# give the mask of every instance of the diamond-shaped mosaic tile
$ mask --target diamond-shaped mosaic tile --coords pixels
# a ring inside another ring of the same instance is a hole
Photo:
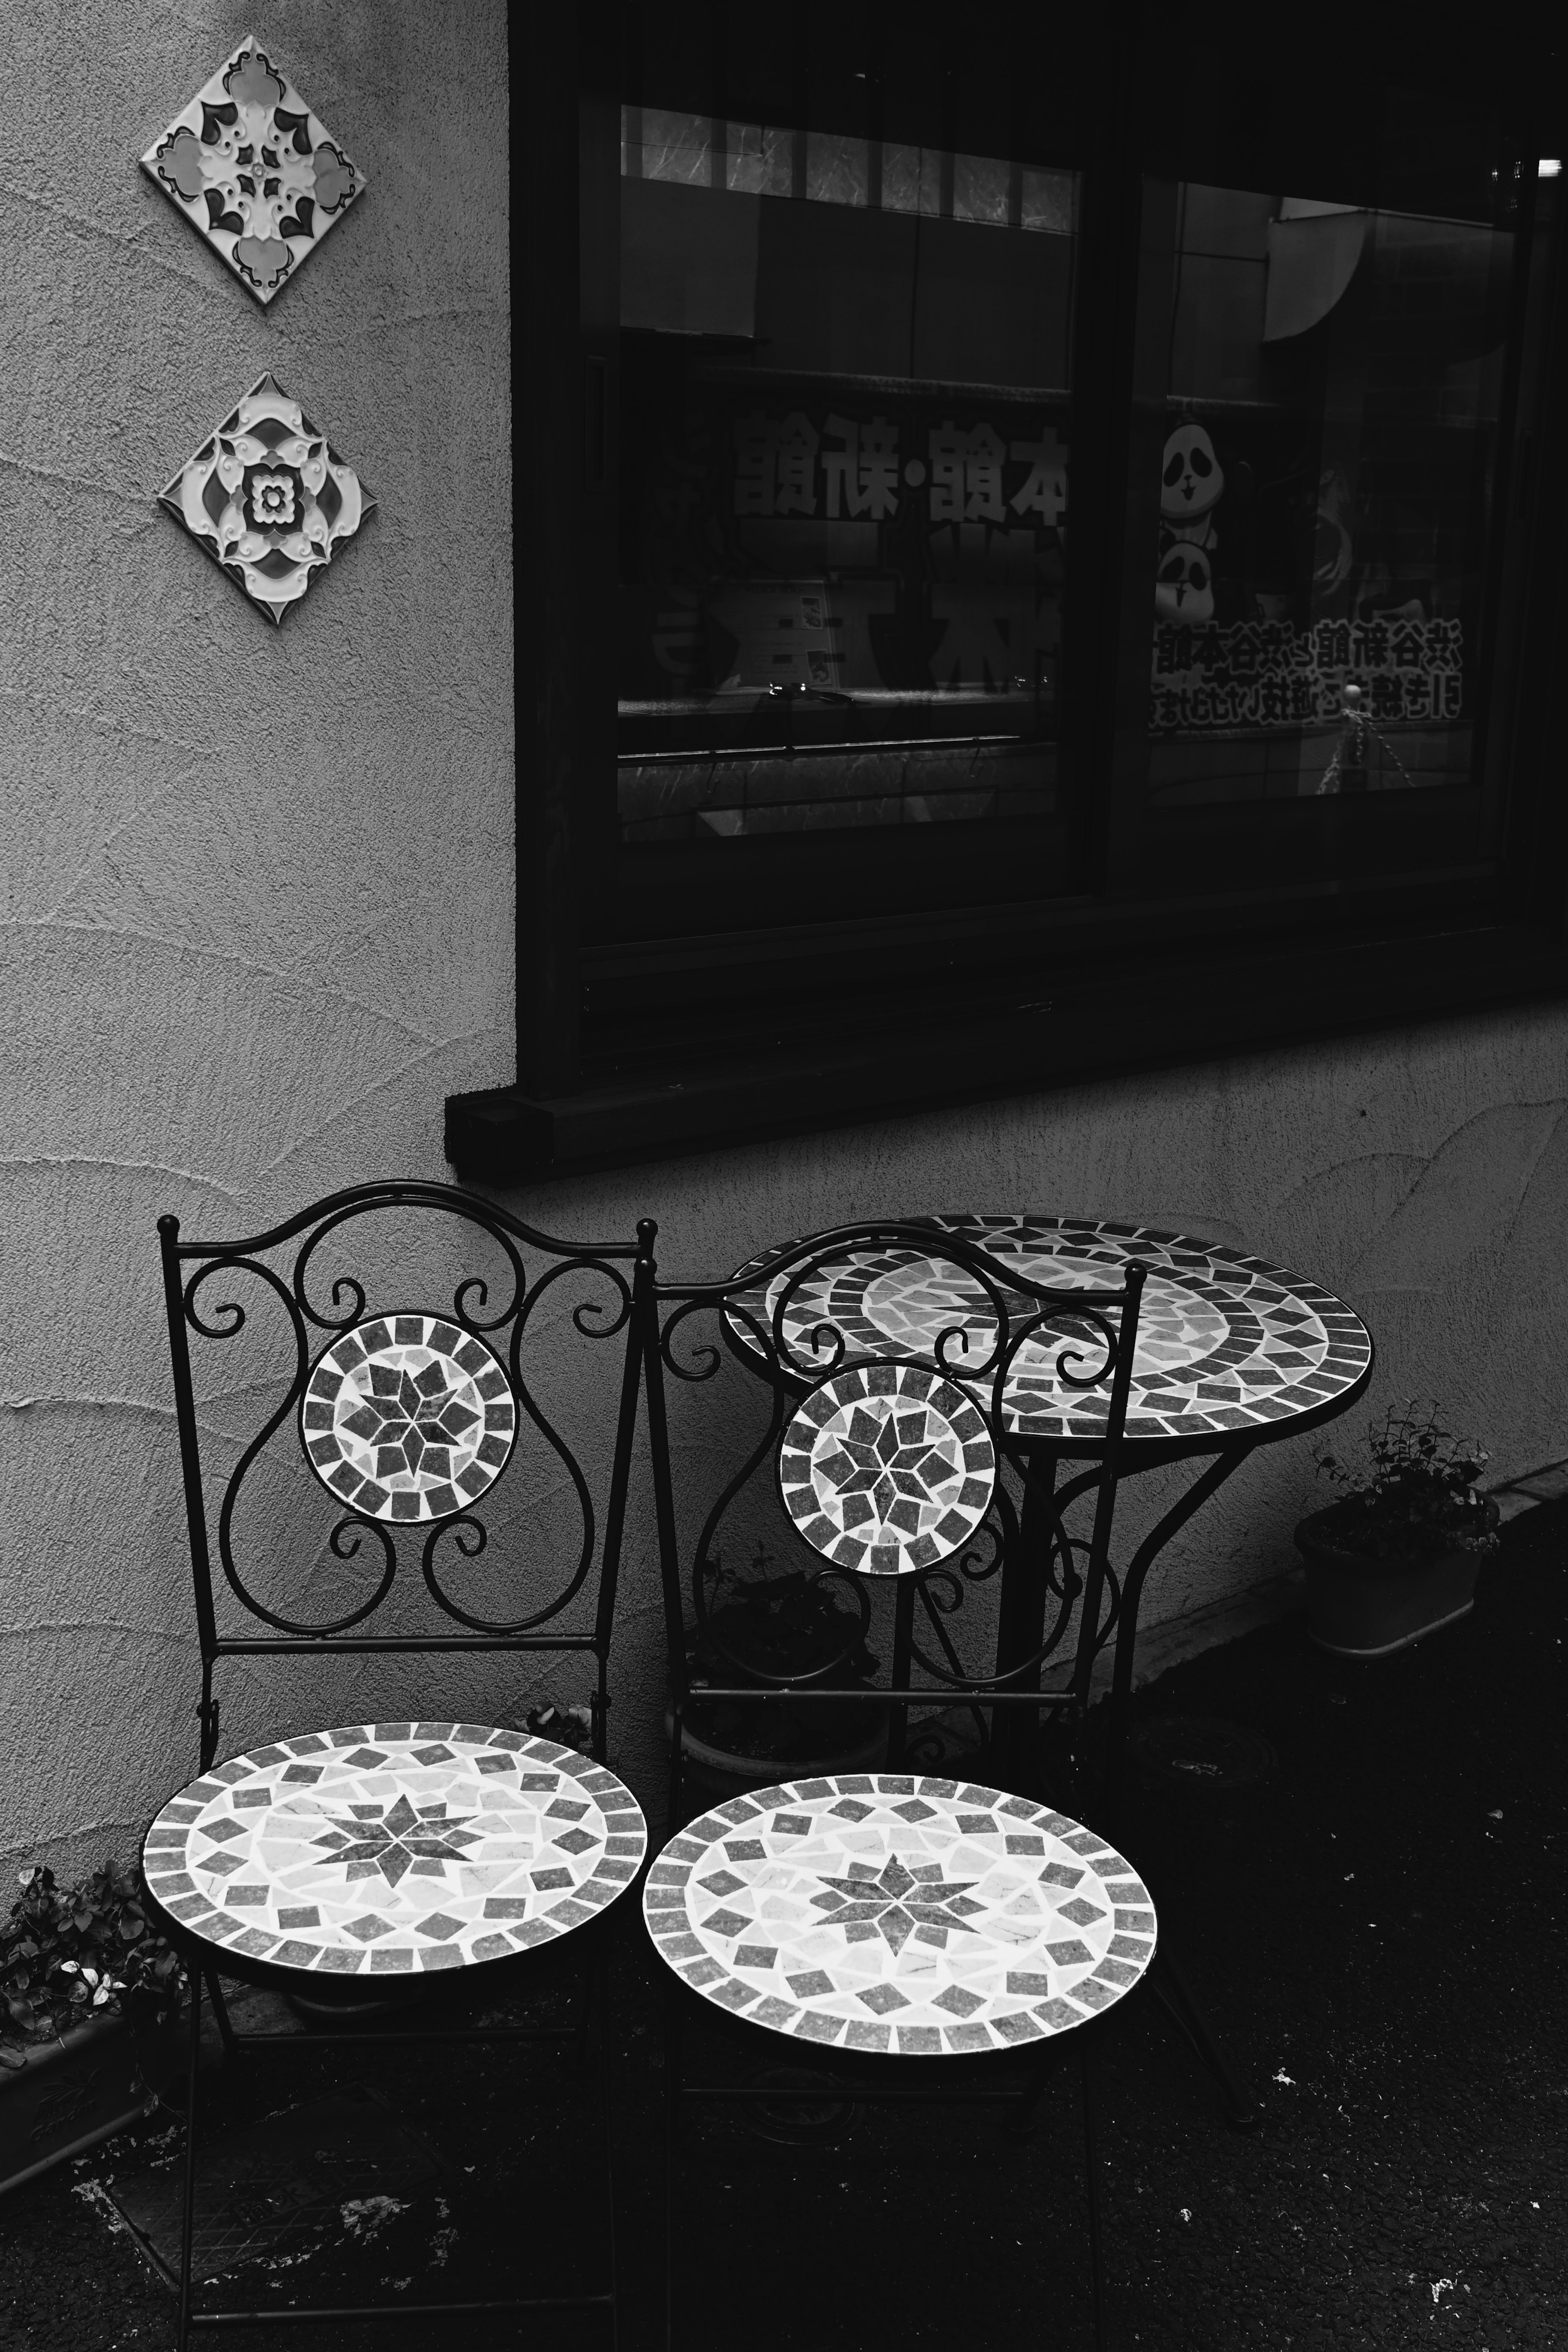
[[[366,180],[269,55],[248,35],[141,159],[151,177],[260,302],[268,303],[361,191]]]
[[[225,420],[183,465],[160,495],[160,502],[270,620],[279,624],[345,542],[352,538],[375,503],[358,477],[269,374],[261,377]]]

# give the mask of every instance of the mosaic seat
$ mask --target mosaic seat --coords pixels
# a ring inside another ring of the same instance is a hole
[[[1110,2008],[1139,1981],[1155,1952],[1153,1901],[1130,1864],[1095,1832],[1048,1807],[987,1788],[935,1777],[883,1773],[807,1779],[741,1796],[696,1818],[665,1845],[643,1889],[644,1919],[664,1963],[697,1995],[732,2016],[821,2049],[925,2060],[1017,2049],[1060,2035]]]
[[[191,1984],[187,2147],[177,2344],[234,2315],[196,2304],[192,2276],[200,2013],[211,1998],[227,2049],[296,2053],[362,2036],[370,2011],[375,2044],[426,2038],[603,2047],[603,1940],[646,1850],[642,1811],[606,1762],[608,1662],[638,1394],[641,1338],[632,1307],[651,1241],[581,1246],[540,1234],[487,1202],[448,1186],[383,1183],[333,1194],[265,1234],[229,1243],[187,1242],[172,1216],[159,1222],[201,1664],[201,1769],[156,1813],[141,1849],[148,1910],[179,1948]],[[356,1689],[384,1695],[376,1719],[264,1740],[223,1759],[220,1732],[230,1682],[258,1660],[293,1674],[288,1722],[331,1704],[350,1660]],[[234,2032],[219,1972],[286,1992],[311,2030],[283,2035]],[[573,2022],[496,2022],[494,2001],[522,1994],[570,1939]],[[589,1753],[530,1731],[542,1669],[585,1687]],[[612,2232],[608,2286],[487,2300],[494,2311],[617,2307]]]
[[[635,1877],[646,1848],[646,1824],[633,1797],[608,1769],[564,1746],[491,1726],[409,1721],[340,1728],[264,1746],[215,1766],[168,1801],[148,1831],[141,1853],[145,1889],[169,1931],[286,1986],[353,1988],[477,1968],[549,1945],[594,1919]]]

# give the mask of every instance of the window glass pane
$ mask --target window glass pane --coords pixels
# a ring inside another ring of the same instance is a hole
[[[1049,815],[1055,809],[1076,179],[1067,169],[831,129],[790,127],[627,104],[622,112],[619,821],[628,844]]]
[[[1469,782],[1476,742],[1492,492],[1513,264],[1512,227],[1186,181],[1167,192],[1170,281],[1156,547],[1151,551],[1152,654],[1148,793],[1155,805],[1417,791]]]

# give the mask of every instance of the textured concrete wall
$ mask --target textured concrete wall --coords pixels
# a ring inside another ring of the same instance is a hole
[[[510,1074],[512,742],[506,12],[499,0],[6,0],[0,85],[0,773],[4,838],[0,1395],[0,1850],[125,1845],[124,1825],[191,1756],[188,1577],[181,1573],[152,1242],[160,1210],[228,1233],[365,1171],[439,1172],[443,1094]],[[369,190],[265,312],[179,217],[135,159],[248,30],[268,46],[369,177]],[[267,368],[362,475],[380,509],[277,631],[152,501],[172,473]]]
[[[202,248],[131,161],[252,22],[238,7],[10,0],[0,191],[7,260],[0,362],[0,756],[5,854],[0,1475],[0,1860],[131,1851],[136,1826],[193,1762],[194,1652],[152,1226],[165,1208],[203,1232],[252,1231],[334,1184],[387,1173],[439,1176],[442,1097],[511,1076],[511,808],[504,57],[497,0],[260,5],[254,24],[371,175],[370,192],[266,315]],[[1566,1014],[1545,1009],[998,1105],[531,1191],[511,1204],[555,1230],[612,1234],[656,1214],[670,1272],[723,1271],[766,1241],[861,1213],[945,1209],[1081,1211],[1169,1225],[1277,1256],[1343,1292],[1370,1319],[1382,1352],[1374,1402],[1426,1391],[1495,1446],[1500,1476],[1568,1452]],[[272,367],[371,485],[381,511],[277,634],[150,502],[173,468],[263,368]],[[1289,1563],[1291,1524],[1314,1493],[1307,1443],[1260,1453],[1179,1543],[1148,1598],[1152,1619],[1210,1601]],[[642,1488],[634,1498],[620,1644],[619,1760],[656,1794],[662,1671]],[[228,1740],[349,1714],[398,1687],[350,1670],[274,1701],[260,1672],[229,1679]],[[510,1526],[551,1523],[560,1497],[525,1484]],[[276,1490],[278,1555],[302,1490]],[[1130,1527],[1155,1500],[1134,1489]]]

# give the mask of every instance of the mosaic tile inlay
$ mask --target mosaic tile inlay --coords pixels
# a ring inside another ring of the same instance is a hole
[[[782,1498],[804,1540],[836,1563],[871,1575],[895,1575],[927,1568],[957,1549],[979,1528],[992,1497],[998,1465],[984,1418],[963,1391],[916,1365],[884,1362],[850,1370],[811,1391],[784,1433],[778,1461]]]
[[[478,1499],[502,1474],[516,1441],[517,1411],[505,1371],[489,1348],[476,1337],[439,1318],[417,1314],[388,1316],[358,1325],[326,1349],[315,1365],[300,1402],[300,1435],[308,1460],[328,1488],[367,1516],[392,1520],[434,1520],[453,1516]]]
[[[178,210],[260,302],[268,303],[304,259],[313,253],[366,184],[363,175],[272,59],[248,35],[141,159],[144,168]]]
[[[1144,1973],[1155,1950],[1155,1917],[1150,1896],[1128,1864],[1093,1832],[1040,1804],[956,1780],[883,1773],[808,1779],[733,1800],[702,1816],[664,1848],[643,1887],[644,1919],[664,1962],[703,1996],[742,2018],[801,2040],[872,2053],[936,2056],[1005,2048],[1061,2032],[1122,1998]]]
[[[522,1733],[452,1721],[373,1724],[290,1738],[221,1763],[168,1801],[147,1832],[141,1859],[149,1890],[162,1909],[202,1940],[279,1967],[337,1976],[420,1972],[479,1964],[547,1943],[591,1919],[633,1880],[646,1849],[646,1823],[635,1801],[612,1772],[571,1749]]]
[[[262,376],[213,436],[197,449],[161,493],[159,501],[273,623],[279,623],[346,541],[352,538],[375,503],[360,479],[269,374]]]
[[[1330,1408],[1364,1381],[1373,1356],[1370,1338],[1359,1317],[1322,1287],[1257,1258],[1153,1229],[1082,1220],[947,1215],[922,1221],[970,1241],[1042,1285],[1114,1287],[1131,1258],[1147,1266],[1127,1420],[1129,1436],[1201,1441],[1229,1437]],[[826,1322],[843,1334],[853,1356],[930,1356],[942,1331],[962,1326],[977,1351],[990,1348],[995,1326],[977,1284],[934,1250],[929,1258],[891,1252],[838,1260],[800,1286],[786,1316],[786,1333],[798,1358],[810,1362],[814,1329]],[[1083,1351],[1071,1369],[1082,1378],[1103,1355],[1088,1326],[1079,1339],[1054,1324],[1040,1341],[1026,1340],[1015,1360],[1003,1402],[1009,1427],[1026,1435],[1092,1441],[1104,1431],[1110,1391],[1070,1392],[1056,1375],[1056,1360],[1070,1345]],[[745,1301],[758,1321],[770,1325],[776,1285],[761,1280]],[[730,1328],[744,1350],[747,1335],[737,1318]],[[950,1342],[948,1360],[961,1366],[962,1353]]]

